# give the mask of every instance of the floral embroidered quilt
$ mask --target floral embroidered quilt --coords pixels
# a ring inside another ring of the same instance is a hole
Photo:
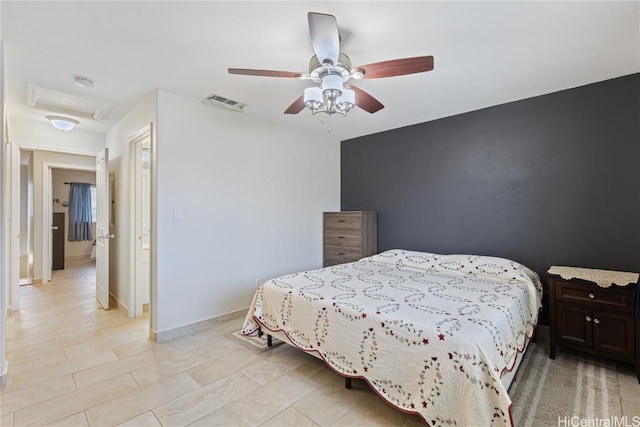
[[[500,379],[503,372],[512,369],[518,353],[524,349],[534,330],[541,305],[542,287],[538,276],[525,266],[503,258],[468,255],[442,255],[402,250],[391,250],[351,263],[278,277],[263,284],[257,291],[243,327],[243,334],[255,334],[259,327],[284,332],[292,344],[305,351],[315,353],[336,371],[345,376],[364,378],[379,395],[401,410],[420,414],[428,424],[468,426],[511,425],[510,409],[511,401]]]

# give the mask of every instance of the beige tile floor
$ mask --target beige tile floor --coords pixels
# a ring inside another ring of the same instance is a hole
[[[352,390],[346,390],[342,379],[317,359],[283,344],[258,356],[225,337],[239,328],[243,319],[234,319],[220,324],[216,327],[162,343],[154,343],[148,339],[148,318],[128,319],[122,310],[98,310],[95,301],[95,266],[86,262],[78,262],[54,273],[52,281],[45,285],[21,287],[21,310],[7,319],[7,354],[9,373],[7,384],[0,394],[0,426],[185,426],[422,426],[420,418],[397,411],[380,400],[363,382],[354,380]],[[634,414],[640,407],[640,389],[628,367],[619,374],[624,414]]]
[[[100,310],[95,303],[95,265],[84,261],[69,264],[65,270],[54,272],[52,281],[43,285],[21,287],[21,310],[11,314],[7,320],[7,355],[9,370],[7,384],[0,394],[0,426],[185,426],[259,426],[373,425],[422,426],[419,417],[401,413],[381,401],[363,382],[354,381],[352,390],[345,390],[343,379],[328,369],[321,361],[283,344],[258,356],[225,336],[240,328],[243,319],[239,318],[225,322],[214,328],[162,343],[154,343],[148,339],[148,317],[128,319],[122,310]]]

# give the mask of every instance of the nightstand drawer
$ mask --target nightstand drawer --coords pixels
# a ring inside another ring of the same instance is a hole
[[[630,312],[634,312],[633,295],[632,289],[602,288],[596,285],[587,285],[561,281],[556,279],[555,292],[556,290],[556,300],[576,303],[585,304],[591,307],[614,308],[621,311]]]
[[[341,229],[360,230],[362,222],[362,217],[360,213],[332,213],[329,215],[325,213],[324,220],[324,225],[325,229],[331,228],[332,229]]]
[[[362,244],[362,235],[359,231],[355,230],[344,229],[334,228],[326,228],[324,232],[324,238],[325,244],[335,245],[342,246],[351,246],[360,248]]]

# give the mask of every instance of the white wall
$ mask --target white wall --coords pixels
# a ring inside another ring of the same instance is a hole
[[[42,245],[48,245],[48,235],[43,235],[43,207],[44,171],[44,163],[49,163],[59,165],[64,164],[70,167],[87,168],[95,168],[96,161],[94,156],[89,156],[69,154],[39,150],[34,150],[33,155],[34,199],[34,280],[41,280],[45,276],[44,271],[49,268],[48,263],[50,258],[50,254],[45,256],[48,258],[43,261],[43,251],[47,249]]]
[[[156,91],[150,93],[142,100],[121,120],[105,134],[106,145],[109,150],[109,173],[115,173],[116,218],[114,230],[110,230],[116,237],[110,240],[109,256],[110,260],[110,293],[126,306],[130,303],[130,291],[129,264],[131,256],[128,237],[130,233],[130,190],[129,162],[130,152],[129,142],[131,137],[142,128],[150,123],[156,123]]]
[[[70,169],[52,169],[52,198],[60,200],[59,204],[54,203],[53,208],[53,212],[65,212],[65,258],[72,257],[89,257],[93,247],[93,240],[85,241],[68,241],[68,232],[69,208],[62,206],[63,202],[69,202],[69,196],[70,186],[64,182],[78,182],[96,184],[96,172]],[[95,221],[92,227],[93,238],[95,239],[96,233]]]
[[[50,124],[18,119],[11,119],[11,144],[16,143],[23,147],[54,151],[64,151],[70,153],[78,154],[97,155],[105,146],[105,135],[101,133],[91,132],[76,128],[72,131],[66,132],[62,132],[55,129]]]
[[[256,285],[256,277],[265,280],[285,273],[322,267],[322,211],[340,209],[340,160],[339,141],[334,138],[300,132],[242,114],[228,113],[204,106],[199,100],[160,90],[158,94],[156,231],[158,238],[151,244],[156,245],[157,294],[154,301],[157,317],[156,333],[249,307]],[[174,222],[171,217],[174,209],[182,210],[182,222]]]

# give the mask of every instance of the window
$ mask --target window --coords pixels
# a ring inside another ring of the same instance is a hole
[[[95,186],[91,186],[91,214],[92,222],[96,222],[97,215],[96,188]]]

